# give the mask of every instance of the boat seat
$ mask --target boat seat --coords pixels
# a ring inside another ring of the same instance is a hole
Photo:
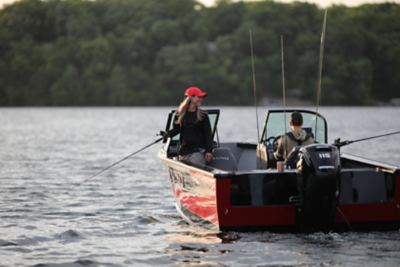
[[[297,146],[293,148],[289,154],[285,162],[286,166],[291,169],[296,169],[297,159],[299,151],[302,146]]]
[[[220,148],[215,148],[213,151],[213,157],[211,161],[207,163],[208,166],[222,170],[229,171],[236,171],[237,169],[237,165],[235,157],[234,157],[229,148],[223,147],[218,147]]]

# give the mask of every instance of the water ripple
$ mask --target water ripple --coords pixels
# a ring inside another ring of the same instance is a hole
[[[97,172],[154,141],[155,133],[164,128],[166,115],[171,108],[15,108],[1,109],[0,123],[1,161],[0,184],[0,266],[179,266],[183,265],[230,266],[399,266],[400,232],[374,233],[329,233],[297,234],[214,232],[187,225],[176,212],[167,174],[156,155],[160,146],[155,145],[109,170],[87,181],[83,182]],[[368,117],[396,118],[400,109],[350,108],[321,108],[321,113],[331,122],[329,135],[332,139],[340,136],[344,140],[351,140],[376,134],[377,129],[393,130],[393,123],[375,119],[373,124],[364,123],[357,115],[368,111]],[[256,134],[254,124],[236,131],[235,121],[254,121],[254,108],[224,107],[221,112],[219,135],[221,141],[254,141]],[[393,137],[390,148],[382,140],[353,146],[352,152],[368,154],[373,146],[376,154],[371,156],[382,161],[400,163],[400,154],[391,152],[400,151],[400,136]],[[350,120],[351,127],[343,128],[342,117]],[[143,121],[143,114],[151,114],[151,119]],[[266,108],[261,106],[259,114],[265,114]],[[363,128],[363,136],[360,136],[359,128]]]

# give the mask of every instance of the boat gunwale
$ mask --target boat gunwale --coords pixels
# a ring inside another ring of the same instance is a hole
[[[160,150],[157,156],[164,161],[170,163],[186,168],[190,169],[195,170],[202,173],[212,177],[216,179],[221,178],[230,178],[230,177],[256,173],[259,174],[266,173],[264,174],[275,173],[281,173],[274,169],[254,169],[246,171],[226,171],[205,165],[210,171],[199,168],[200,167],[190,165],[183,162],[166,157],[164,153]],[[341,153],[340,158],[352,160],[373,166],[375,166],[377,171],[382,171],[391,172],[396,174],[400,174],[400,168],[394,165],[384,163],[371,159],[366,158],[359,156],[346,153]],[[285,169],[283,173],[292,173],[298,171],[295,169]],[[342,168],[342,171],[346,171],[353,170],[353,168]],[[359,169],[363,169],[368,170],[368,168],[356,168]]]
[[[342,158],[359,162],[364,163],[369,165],[374,166],[377,168],[379,168],[380,171],[385,171],[383,170],[386,169],[386,171],[391,171],[394,173],[400,173],[400,167],[398,166],[385,163],[372,159],[367,158],[360,156],[347,153],[343,152],[340,153],[340,157],[342,160]],[[380,169],[379,167],[385,168],[383,169]],[[348,169],[347,167],[343,169]],[[351,171],[351,168],[348,168],[350,169]]]

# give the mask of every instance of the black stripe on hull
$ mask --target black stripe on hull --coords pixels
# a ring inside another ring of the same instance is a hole
[[[246,232],[253,232],[266,231],[278,233],[295,233],[304,232],[301,228],[295,225],[261,225],[239,226],[218,226],[206,220],[200,216],[194,213],[178,204],[176,206],[178,211],[182,216],[185,221],[192,225],[198,226],[210,230],[223,231]],[[354,231],[356,232],[379,231],[396,231],[400,230],[400,222],[395,222],[389,221],[379,222],[373,221],[371,222],[358,222],[350,223],[350,227],[348,223],[334,223],[334,224],[331,230],[335,232],[350,232]]]

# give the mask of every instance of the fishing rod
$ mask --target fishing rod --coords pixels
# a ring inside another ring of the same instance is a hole
[[[284,67],[284,56],[283,41],[283,37],[281,34],[281,52],[282,70],[282,85],[283,97],[284,115],[284,123],[285,133],[287,132],[286,121],[286,106],[285,89],[285,84]],[[287,142],[285,142],[286,146],[285,151],[287,151]]]
[[[255,73],[254,66],[253,52],[252,37],[252,33],[250,29],[249,31],[250,44],[251,52],[252,72],[253,78],[254,99],[255,101],[256,119],[257,125],[257,137],[258,143],[260,140],[259,132],[258,113],[257,106],[256,87]],[[259,156],[259,149],[257,149],[257,155],[259,159],[260,162],[261,160],[261,158]],[[261,162],[258,163],[261,165]]]
[[[165,138],[163,137],[162,137],[140,149],[122,159],[109,166],[108,167],[103,169],[85,180],[82,182],[74,186],[76,187],[81,185],[91,179],[102,173],[107,170],[111,168],[125,160],[131,157],[149,147],[159,142]]]
[[[356,140],[348,141],[350,140],[340,142],[340,138],[336,139],[335,140],[333,145],[338,147],[339,148],[346,145],[357,142],[373,139],[387,136],[391,135],[398,134],[400,133],[400,131],[395,131],[397,132],[394,132],[386,134],[370,137]]]
[[[318,117],[318,109],[321,96],[320,95],[321,89],[322,69],[323,55],[325,38],[326,20],[327,14],[327,10],[325,10],[324,20],[322,30],[320,44],[320,51],[319,64],[318,81],[318,85],[316,101],[316,113],[315,132],[315,140],[317,139],[317,135],[318,131],[317,127]]]

